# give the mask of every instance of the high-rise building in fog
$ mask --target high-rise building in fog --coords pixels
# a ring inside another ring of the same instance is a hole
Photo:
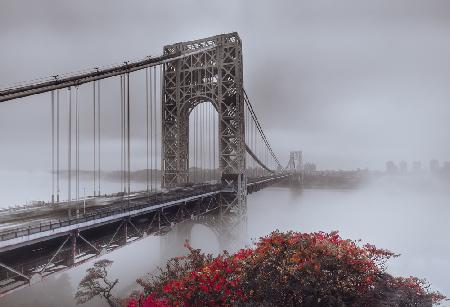
[[[317,167],[316,168],[316,164],[308,162],[304,164],[304,170],[306,173],[310,173],[316,171]]]
[[[386,172],[391,174],[399,172],[398,171],[398,169],[394,162],[390,161],[389,161],[387,162],[386,163]]]
[[[407,173],[407,162],[405,161],[400,161],[399,165],[399,169],[400,173]]]
[[[412,164],[412,171],[415,172],[421,172],[422,170],[421,162],[419,161],[414,161]]]
[[[445,173],[450,174],[450,161],[444,161],[443,164],[442,171]]]
[[[439,163],[439,161],[435,159],[434,159],[430,161],[430,171],[433,173],[439,172],[440,168]]]

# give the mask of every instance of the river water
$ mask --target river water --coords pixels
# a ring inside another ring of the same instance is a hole
[[[447,237],[450,233],[450,184],[432,177],[423,175],[418,177],[382,177],[358,189],[350,190],[316,189],[294,190],[287,188],[271,187],[248,196],[248,224],[247,243],[276,229],[284,231],[291,230],[305,232],[338,230],[343,238],[358,239],[401,254],[399,258],[391,260],[388,264],[388,271],[394,275],[415,276],[428,279],[434,289],[450,296],[450,283],[447,276],[450,271],[450,241]],[[182,249],[183,238],[177,237],[173,232],[164,237],[151,236],[108,254],[104,257],[115,261],[110,272],[111,278],[119,278],[118,295],[125,296],[135,285],[134,280],[147,272],[153,272],[162,263],[161,259],[179,254]],[[72,298],[77,286],[85,271],[93,263],[91,262],[52,277],[44,281],[0,299],[0,306],[76,306]],[[191,244],[195,247],[213,253],[219,252],[220,248],[217,238],[212,230],[202,225],[195,225],[190,232]],[[93,301],[89,306],[106,306],[102,301]]]

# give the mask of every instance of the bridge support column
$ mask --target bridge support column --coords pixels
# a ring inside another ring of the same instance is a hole
[[[294,151],[290,152],[290,159],[286,168],[286,169],[292,173],[292,176],[290,176],[289,182],[292,187],[302,187],[303,185],[303,155],[302,151]]]
[[[128,235],[128,220],[124,220],[123,227],[123,236],[121,242],[121,244],[125,245],[127,243]]]
[[[246,199],[247,195],[245,169],[245,156],[246,152],[245,137],[245,104],[243,86],[243,70],[242,47],[241,41],[237,33],[229,33],[198,40],[173,44],[164,47],[164,54],[169,55],[179,53],[183,53],[207,46],[215,47],[168,63],[163,65],[162,117],[162,187],[170,188],[182,185],[189,181],[188,175],[189,167],[189,114],[200,103],[211,102],[218,114],[218,134],[219,144],[218,157],[221,180],[225,190],[221,198],[222,222],[229,229],[236,227],[232,236],[236,238],[237,234],[242,235],[246,229]]]
[[[241,174],[230,180],[230,176],[223,176],[225,191],[221,193],[220,202],[220,218],[219,222],[220,232],[220,236],[219,240],[223,246],[222,248],[232,251],[244,246],[247,242],[247,180],[245,175]]]
[[[185,246],[186,241],[191,242],[191,233],[194,223],[188,220],[183,222],[176,224],[169,229],[171,230],[160,237],[160,258],[164,261],[171,258],[187,254],[188,250]]]
[[[71,233],[69,243],[70,241],[70,247],[69,254],[67,260],[67,265],[68,267],[72,267],[75,263],[76,256],[77,252],[77,243],[78,231],[76,230]]]

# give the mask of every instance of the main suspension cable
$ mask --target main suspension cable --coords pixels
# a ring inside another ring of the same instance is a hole
[[[266,137],[257,117],[253,109],[252,105],[246,92],[243,89],[244,95],[244,101],[245,101],[253,119],[260,134],[263,141],[267,147],[275,161],[276,161],[279,167],[281,167],[281,165],[278,159],[272,149]]]

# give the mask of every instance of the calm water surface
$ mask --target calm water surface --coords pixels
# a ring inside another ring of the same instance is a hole
[[[395,275],[414,276],[425,278],[432,283],[433,289],[441,291],[450,296],[450,286],[447,275],[450,271],[450,241],[448,237],[450,230],[450,191],[449,184],[430,177],[398,177],[380,179],[358,190],[338,190],[308,189],[301,191],[272,187],[248,196],[248,245],[254,239],[267,234],[276,229],[284,231],[291,230],[306,232],[338,230],[344,238],[359,239],[401,254],[399,258],[390,261],[388,265],[390,272]],[[125,296],[135,284],[135,279],[145,273],[154,271],[163,259],[181,253],[184,239],[189,235],[174,231],[163,237],[148,237],[105,256],[115,262],[111,270],[111,277],[121,279],[117,294]],[[38,306],[75,306],[72,296],[80,279],[92,262],[52,277],[45,281],[20,291],[0,300],[0,306],[27,306],[31,304]],[[220,251],[219,243],[212,230],[202,225],[195,225],[189,234],[192,245],[214,254]],[[99,301],[95,301],[90,306],[107,306]]]

